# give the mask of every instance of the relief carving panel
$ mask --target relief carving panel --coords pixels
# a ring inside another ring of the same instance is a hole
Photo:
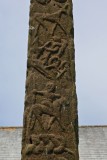
[[[75,81],[75,60],[74,37],[73,19],[72,10],[72,0],[31,0],[30,9],[29,33],[28,48],[27,72],[26,79],[26,83],[25,104],[23,125],[22,148],[22,160],[78,160],[78,122],[77,105],[77,101]]]

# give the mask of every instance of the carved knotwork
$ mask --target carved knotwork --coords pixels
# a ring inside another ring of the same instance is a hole
[[[47,78],[52,79],[57,79],[61,77],[66,71],[67,73],[67,69],[69,66],[68,62],[66,60],[62,60],[63,55],[64,56],[66,48],[67,48],[67,40],[65,39],[60,39],[60,37],[54,36],[54,37],[44,44],[43,46],[39,47],[38,48],[38,54],[37,52],[35,57],[35,53],[33,54],[31,58],[33,59],[31,59],[32,63],[31,66],[35,68],[37,70],[42,74],[46,76]],[[32,52],[32,49],[29,51]]]
[[[31,135],[30,138],[30,143],[26,145],[25,149],[24,153],[25,151],[25,155],[33,154],[37,155],[40,154],[44,155],[43,154],[45,155],[52,154],[61,154],[65,152],[66,152],[71,155],[72,155],[73,159],[75,156],[75,155],[70,149],[66,147],[66,142],[65,137],[57,135],[51,134],[42,134],[38,135]]]

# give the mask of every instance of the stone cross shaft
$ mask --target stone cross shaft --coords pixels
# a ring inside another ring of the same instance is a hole
[[[25,104],[23,125],[22,146],[22,160],[78,160],[78,122],[77,105],[77,101],[75,81],[75,61],[74,38],[73,18],[72,11],[72,0],[31,0],[30,9],[29,33],[28,48],[27,74],[26,81],[26,85]]]

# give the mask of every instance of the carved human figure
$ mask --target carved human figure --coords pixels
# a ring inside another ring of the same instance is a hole
[[[35,124],[35,123],[37,119],[39,123],[42,128],[43,130],[44,128],[43,129],[42,119],[42,115],[45,114],[50,116],[50,121],[48,123],[48,127],[46,128],[50,129],[52,124],[53,124],[55,120],[56,121],[58,122],[62,130],[64,130],[64,126],[61,124],[60,120],[61,114],[60,116],[61,112],[60,111],[64,104],[66,104],[66,98],[62,96],[59,94],[55,93],[56,88],[54,83],[50,82],[49,81],[46,85],[46,89],[42,91],[38,91],[34,89],[32,92],[33,94],[42,96],[43,97],[41,103],[37,103],[31,107],[31,109],[29,115],[29,121],[30,119],[28,127],[33,128],[33,127]],[[35,120],[33,124],[31,126],[32,120],[33,115],[35,118]]]
[[[64,53],[65,50],[67,46],[67,40],[65,39],[61,39],[61,38],[57,36],[53,36],[50,40],[43,45],[44,46],[39,47],[39,53],[37,55],[37,59],[42,55],[44,51],[47,51],[48,52],[47,56],[45,54],[45,57],[47,57],[46,60],[46,62],[44,62],[44,64],[47,63],[47,61],[48,61],[50,56],[56,54],[56,52],[58,56],[61,57]]]
[[[65,152],[66,152],[74,157],[74,152],[73,152],[68,148],[66,146],[66,141],[64,137],[59,135],[50,134],[46,134],[34,135],[35,134],[31,135],[30,139],[30,143],[26,145],[28,146],[25,147],[25,153],[26,155],[31,154],[37,154],[35,155],[42,154],[46,154],[44,155],[51,154],[61,154]]]
[[[48,66],[44,67],[48,70],[55,68],[54,69],[56,70],[57,74],[56,79],[60,78],[67,70],[67,69],[69,66],[67,61],[66,60],[62,61],[61,58],[60,60],[57,54],[56,56],[54,56],[51,58],[50,59],[48,63]]]
[[[59,10],[53,13],[37,13],[37,12],[33,14],[33,15],[30,19],[30,24],[32,29],[35,30],[35,38],[38,35],[40,27],[41,27],[45,30],[47,31],[48,29],[45,23],[43,22],[46,21],[50,23],[51,26],[52,24],[52,32],[50,33],[53,37],[54,36],[56,28],[57,28],[57,26],[62,30],[65,35],[67,35],[66,28],[64,28],[60,21],[62,14],[68,15],[70,14],[69,7],[69,2],[68,4],[67,0],[66,1],[63,7],[60,5],[61,1],[61,0],[56,0],[57,2],[59,1],[59,4],[56,4],[59,6]],[[42,1],[45,5],[46,3],[46,1],[49,2],[49,0],[37,0],[40,4]],[[35,29],[34,23],[35,25],[35,21],[39,24],[35,26],[37,27]],[[63,3],[64,1],[64,0],[62,1]]]
[[[52,70],[55,74],[56,72],[56,79],[60,77],[67,71],[68,63],[66,60],[62,60],[62,58],[60,57],[64,56],[64,53],[67,46],[67,41],[68,40],[64,39],[59,38],[61,37],[53,36],[52,39],[51,39],[42,46],[38,48],[38,53],[36,53],[36,59],[34,53],[32,56],[31,62],[32,60],[32,66],[38,70],[40,72],[47,77],[52,77],[50,76],[49,75],[49,74]]]
[[[57,54],[60,59],[61,55],[62,57],[67,46],[67,41],[64,39],[59,38],[61,37],[53,36],[52,39],[51,39],[43,45],[44,46],[39,47],[39,52],[37,56],[37,60],[39,57],[41,60],[44,59],[43,64],[46,65],[47,64],[50,57],[52,57],[52,56]],[[46,51],[46,55],[45,53]]]

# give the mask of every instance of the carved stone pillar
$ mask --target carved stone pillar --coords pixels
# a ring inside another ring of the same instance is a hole
[[[29,33],[28,52],[27,72],[26,85],[26,90],[25,103],[23,131],[22,144],[22,160],[78,160],[78,123],[77,104],[77,100],[75,82],[75,66],[74,33],[73,23],[72,6],[72,0],[31,0],[30,11]]]

